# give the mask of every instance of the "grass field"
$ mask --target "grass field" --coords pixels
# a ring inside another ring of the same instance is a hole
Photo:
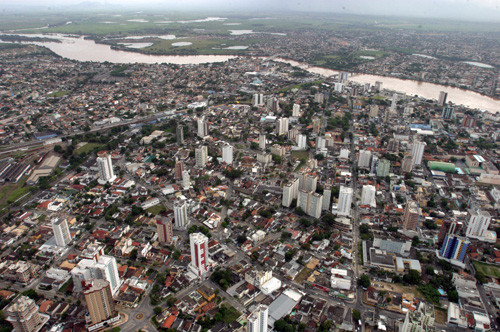
[[[473,264],[477,272],[481,272],[486,276],[500,278],[500,267],[495,265],[488,264],[476,261],[473,261]]]
[[[447,324],[447,311],[443,309],[436,307],[435,308],[435,321],[440,324]]]
[[[74,154],[79,155],[84,153],[88,153],[93,151],[93,150],[102,146],[102,144],[98,143],[86,143],[86,144],[82,146],[74,151]]]
[[[148,211],[150,213],[154,214],[152,215],[157,215],[166,210],[166,209],[162,204],[158,204],[158,205],[153,206],[145,210]]]
[[[291,152],[291,157],[298,159],[305,159],[307,160],[309,156],[309,151],[300,150],[296,150]]]
[[[228,324],[232,323],[234,321],[239,317],[241,316],[241,313],[239,312],[233,307],[229,305],[226,305],[227,310],[224,316],[224,321]]]
[[[2,210],[17,200],[31,191],[31,187],[24,186],[27,178],[26,177],[17,183],[9,183],[4,185],[0,187],[0,211]]]
[[[309,277],[309,276],[313,270],[309,268],[305,267],[304,267],[300,273],[296,276],[295,281],[299,283],[301,283]]]

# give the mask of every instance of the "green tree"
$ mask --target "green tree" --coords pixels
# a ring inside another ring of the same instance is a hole
[[[358,282],[358,286],[359,285],[364,288],[366,288],[370,287],[371,284],[369,276],[365,274],[364,274],[359,278]]]

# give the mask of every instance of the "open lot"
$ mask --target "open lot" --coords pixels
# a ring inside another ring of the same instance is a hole
[[[498,278],[500,278],[500,267],[498,266],[493,265],[480,262],[474,260],[473,264],[477,272],[481,272],[486,276]]]

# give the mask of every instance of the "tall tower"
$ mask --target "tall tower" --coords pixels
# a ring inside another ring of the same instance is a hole
[[[113,256],[101,255],[96,261],[91,259],[83,259],[73,268],[71,272],[74,284],[74,289],[77,291],[82,291],[84,282],[93,279],[103,279],[108,281],[113,295],[117,293],[121,285],[121,281],[118,272],[116,260]]]
[[[297,148],[300,150],[305,150],[307,146],[307,136],[302,134],[298,134],[300,135],[297,135],[296,140],[297,144]]]
[[[491,215],[487,211],[477,210],[470,209],[468,212],[469,218],[468,225],[466,231],[466,236],[470,238],[481,238],[485,237],[487,231],[492,219]]]
[[[422,161],[423,156],[426,144],[425,142],[415,141],[412,146],[412,152],[411,152],[413,159],[413,165],[420,165]]]
[[[259,305],[251,314],[248,318],[247,328],[247,332],[267,332],[268,330],[268,307],[264,305]]]
[[[259,136],[259,147],[261,150],[265,150],[266,148],[266,135],[264,133],[260,133]]]
[[[6,320],[10,322],[14,326],[14,331],[19,332],[32,332],[39,331],[48,319],[40,315],[38,311],[39,308],[36,304],[34,300],[28,297],[21,295],[7,307],[4,311],[7,317]]]
[[[178,125],[176,129],[176,136],[177,144],[180,146],[184,144],[184,136],[183,127],[182,125]]]
[[[289,124],[289,119],[287,118],[281,118],[277,120],[276,130],[277,134],[278,135],[282,135],[287,133],[288,132]]]
[[[113,169],[112,160],[110,155],[108,154],[103,155],[105,156],[99,157],[97,159],[97,164],[99,175],[98,183],[104,184],[111,181],[114,181],[116,177],[115,176]]]
[[[299,117],[300,115],[301,108],[300,104],[296,104],[296,102],[293,106],[292,115],[294,117]]]
[[[196,166],[201,168],[205,167],[208,159],[208,150],[207,146],[202,146],[200,147],[195,149],[195,152]]]
[[[227,163],[225,164],[231,165],[233,162],[233,146],[227,144],[223,146],[222,151],[222,162]]]
[[[372,154],[371,151],[367,150],[361,150],[359,153],[358,163],[358,167],[363,168],[369,168],[370,166]]]
[[[178,200],[174,202],[174,210],[175,228],[178,229],[185,229],[189,221],[187,213],[187,202],[184,200]]]
[[[208,128],[208,124],[205,120],[204,117],[200,117],[202,118],[198,118],[197,123],[197,135],[201,138],[208,136],[208,132],[209,132]]]
[[[323,200],[322,209],[327,211],[330,209],[331,195],[331,187],[330,185],[326,185],[323,192]]]
[[[349,187],[340,186],[339,197],[339,199],[337,205],[337,212],[336,210],[337,215],[346,216],[350,216],[352,199],[353,193],[353,189]]]
[[[201,233],[191,233],[190,236],[191,258],[191,262],[190,266],[195,273],[200,277],[204,275],[208,270],[208,238]]]
[[[290,207],[292,200],[297,198],[298,196],[299,184],[299,180],[300,179],[296,178],[287,183],[283,188],[283,190],[282,205],[286,207]]]
[[[60,218],[53,218],[52,221],[52,227],[54,234],[57,246],[62,247],[66,247],[69,242],[71,241],[71,237],[66,219]]]
[[[440,91],[439,97],[438,100],[438,105],[440,106],[444,106],[446,104],[448,93],[443,91]]]
[[[116,312],[109,282],[102,279],[94,279],[85,282],[83,286],[84,290],[83,291],[89,314],[92,326],[93,325],[109,320],[111,318],[116,317]]]
[[[182,179],[184,168],[184,162],[182,161],[176,161],[175,166],[175,178],[179,180],[180,179]]]
[[[455,235],[447,234],[444,239],[443,244],[440,250],[439,255],[447,259],[456,260],[463,263],[465,259],[467,252],[468,246],[470,245],[470,241],[468,239]]]
[[[182,173],[182,185],[184,190],[188,190],[191,185],[191,182],[189,172],[186,170],[185,169]]]
[[[160,243],[164,243],[168,245],[172,244],[173,240],[173,227],[172,218],[162,218],[164,217],[157,219],[157,227],[158,239]]]
[[[406,154],[404,158],[403,157],[402,165],[401,167],[403,172],[407,173],[412,172],[413,168],[413,156],[410,154]]]
[[[362,190],[361,201],[361,205],[369,205],[372,207],[376,207],[376,203],[375,198],[376,190],[374,186],[372,185],[363,185]]]
[[[417,230],[419,227],[419,222],[421,214],[421,210],[416,201],[408,201],[405,207],[404,213],[403,216],[403,229],[406,230]]]

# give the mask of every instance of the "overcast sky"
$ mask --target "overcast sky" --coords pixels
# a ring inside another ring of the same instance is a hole
[[[273,11],[300,11],[327,12],[399,16],[440,17],[480,21],[500,21],[500,0],[94,0],[88,2],[113,5],[142,7],[146,10],[149,5],[161,6],[166,9],[179,9],[193,10],[200,9],[229,10],[234,11],[241,10],[264,11],[268,10]],[[40,6],[50,6],[53,10],[60,6],[75,5],[85,0],[0,0],[0,7],[33,5]]]

